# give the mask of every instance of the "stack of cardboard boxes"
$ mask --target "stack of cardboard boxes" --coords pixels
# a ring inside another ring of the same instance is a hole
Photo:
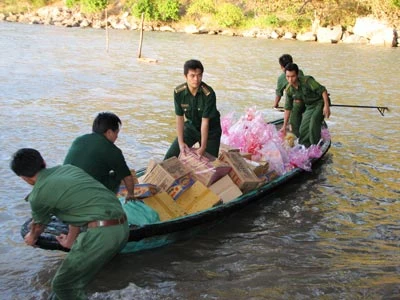
[[[161,221],[177,218],[190,214],[199,212],[219,204],[231,201],[265,183],[265,179],[261,178],[268,172],[268,167],[264,166],[257,168],[248,163],[244,157],[236,150],[221,151],[219,158],[215,158],[207,154],[201,158],[191,151],[177,158],[173,157],[161,162],[150,161],[145,174],[139,178],[139,184],[135,186],[135,196],[158,212]]]

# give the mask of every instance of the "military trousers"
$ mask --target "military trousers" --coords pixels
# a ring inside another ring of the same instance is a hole
[[[296,137],[299,137],[300,133],[300,127],[302,119],[302,116],[305,110],[305,105],[303,101],[296,103],[295,101],[293,104],[292,110],[290,115],[289,124],[290,124],[292,133],[296,135]]]
[[[324,101],[318,101],[318,102],[310,105],[306,105],[306,108],[301,121],[300,130],[299,143],[307,147],[313,144],[318,144],[321,137],[321,133],[322,123],[324,119],[323,113]]]
[[[218,156],[222,131],[220,127],[217,128],[209,129],[209,133],[207,143],[206,152],[216,157]],[[200,131],[195,128],[194,126],[187,122],[185,122],[183,136],[185,144],[189,147],[191,147],[198,142],[201,143],[201,135]],[[165,155],[164,160],[174,156],[179,157],[180,151],[178,139],[176,138]]]
[[[91,228],[86,231],[79,234],[70,251],[57,271],[55,276],[52,281],[52,294],[50,299],[71,300],[87,300],[85,289],[88,284],[106,263],[112,259],[125,245],[127,241],[129,233],[128,222],[123,223],[125,224],[103,227]]]

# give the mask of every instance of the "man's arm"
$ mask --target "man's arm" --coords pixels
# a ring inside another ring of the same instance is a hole
[[[135,182],[133,177],[131,174],[123,178],[124,183],[126,188],[127,188],[127,193],[128,191],[126,198],[125,196],[125,200],[134,200],[134,186]]]
[[[181,153],[185,153],[185,148],[186,150],[187,146],[184,141],[184,116],[182,116],[176,115],[176,129],[177,135],[180,151]]]
[[[69,224],[69,228],[68,235],[62,234],[60,236],[56,236],[57,241],[64,247],[70,249],[71,249],[72,246],[80,232],[80,228],[76,226],[70,225]]]
[[[284,114],[284,122],[282,128],[281,127],[280,132],[282,132],[284,136],[286,136],[286,132],[288,124],[289,118],[290,118],[291,110],[289,110],[285,109]]]
[[[280,100],[281,100],[281,96],[276,95],[273,108],[278,108]]]
[[[209,118],[202,118],[201,127],[201,143],[200,147],[197,151],[197,154],[201,156],[204,155],[204,154],[206,150],[208,140],[209,128]]]
[[[330,116],[330,104],[328,92],[325,90],[322,94],[322,96],[324,101],[323,114],[326,117],[324,118],[329,118]]]
[[[30,231],[25,235],[24,240],[26,244],[31,246],[35,246],[36,243],[38,238],[45,228],[45,225],[36,223],[35,223],[33,219],[30,225]]]

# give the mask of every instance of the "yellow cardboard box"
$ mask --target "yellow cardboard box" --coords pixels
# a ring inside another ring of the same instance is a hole
[[[170,186],[174,184],[175,180],[176,180],[190,173],[190,169],[188,168],[180,161],[176,157],[172,157],[157,164],[155,164],[150,171],[146,173],[140,181],[142,183],[150,183],[156,185],[163,191],[167,191]]]
[[[232,168],[229,175],[235,184],[240,188],[243,193],[245,193],[258,187],[261,181],[255,174],[251,169],[245,160],[240,154],[239,152],[222,152],[220,159],[223,161],[228,163]]]
[[[242,195],[243,194],[239,188],[232,180],[228,174],[210,186],[209,189],[219,196],[222,200],[224,204]]]
[[[167,192],[162,192],[142,200],[144,203],[154,209],[159,215],[160,221],[164,221],[180,217],[186,215],[185,211],[175,202],[171,196],[169,196]]]
[[[177,198],[176,203],[188,214],[198,212],[212,207],[217,204],[221,202],[220,197],[213,192],[203,184],[199,181],[196,181],[191,187],[181,194],[179,198]]]

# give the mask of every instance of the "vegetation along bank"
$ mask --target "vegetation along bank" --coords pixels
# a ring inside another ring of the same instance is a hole
[[[400,25],[400,0],[344,0],[340,1],[320,0],[281,0],[277,1],[257,0],[66,0],[62,1],[42,0],[4,0],[0,5],[0,21],[17,22],[32,24],[41,24],[70,27],[111,28],[125,30],[139,30],[141,16],[144,16],[144,31],[161,31],[184,32],[192,34],[214,34],[260,38],[308,41],[316,41],[322,43],[358,43],[396,47],[400,41],[396,30]]]

